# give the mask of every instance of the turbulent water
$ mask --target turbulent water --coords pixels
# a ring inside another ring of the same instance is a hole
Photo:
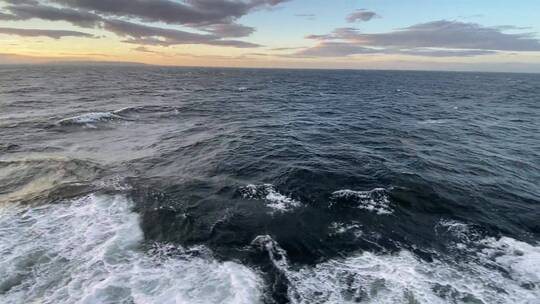
[[[463,73],[193,69],[141,67],[7,67],[0,68],[0,303],[470,303],[540,303],[540,75]]]

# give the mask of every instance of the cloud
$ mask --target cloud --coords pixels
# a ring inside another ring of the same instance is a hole
[[[268,50],[273,51],[287,51],[294,50],[305,49],[305,47],[280,47],[276,48],[271,48]]]
[[[441,57],[470,57],[486,55],[492,55],[497,53],[496,51],[488,50],[474,50],[452,49],[443,49],[421,48],[416,48],[412,49],[406,49],[392,50],[386,51],[390,54],[398,54],[418,56]]]
[[[155,54],[160,53],[152,50],[151,50],[144,46],[140,46],[132,49],[134,50],[134,51],[146,53],[157,53]]]
[[[17,17],[10,14],[7,14],[0,12],[0,20],[14,20],[12,19]]]
[[[307,39],[320,40],[322,41],[327,40],[356,40],[359,34],[358,29],[350,27],[345,27],[343,28],[338,28],[329,34],[319,35],[310,35],[306,37]]]
[[[441,20],[419,24],[385,33],[362,33],[354,28],[339,28],[328,34],[322,35],[311,35],[306,38],[321,41],[316,46],[297,52],[295,56],[314,56],[335,57],[359,54],[402,54],[420,56],[445,57],[459,57],[484,55],[507,51],[516,52],[540,52],[540,41],[533,35],[529,33],[506,33],[505,30],[517,30],[521,28],[513,27],[486,27],[478,24]]]
[[[166,46],[184,44],[205,44],[219,46],[232,46],[241,48],[254,47],[258,47],[259,45],[242,41],[232,40],[225,40],[216,35],[210,34],[200,34],[177,30],[150,26],[119,20],[107,20],[103,22],[103,28],[120,36],[128,38],[123,42],[145,45],[157,45]]]
[[[245,37],[250,35],[256,30],[252,27],[246,26],[240,24],[234,23],[224,23],[222,24],[215,24],[206,26],[202,28],[204,30],[208,32],[213,33],[221,37]]]
[[[10,12],[9,19],[21,21],[36,18],[49,21],[66,21],[81,27],[92,27],[96,25],[96,23],[102,20],[100,16],[89,12],[76,10],[67,8],[58,8],[50,6],[46,6],[38,3],[32,5],[26,4],[12,5],[4,8]]]
[[[493,54],[497,52],[484,50],[464,50],[442,49],[421,48],[405,49],[379,48],[365,47],[351,43],[343,42],[323,42],[314,47],[304,49],[288,57],[344,57],[354,55],[376,54],[380,55],[387,54],[394,54],[418,56],[441,57],[467,57]]]
[[[37,37],[41,36],[50,38],[59,39],[63,37],[80,37],[93,38],[94,36],[90,34],[76,31],[60,30],[53,30],[31,29],[24,29],[4,27],[0,27],[0,34],[13,35],[25,37]]]
[[[32,0],[3,0],[8,4],[0,14],[0,20],[27,20],[35,18],[50,21],[66,21],[83,28],[99,28],[109,31],[126,38],[125,42],[147,45],[161,45],[166,46],[184,44],[203,44],[244,48],[260,46],[257,44],[229,39],[249,36],[254,32],[254,28],[237,23],[237,19],[253,11],[273,7],[289,0],[191,0],[187,1],[157,0],[152,1],[142,0],[50,0],[46,2],[40,2]],[[208,34],[195,33],[177,29],[160,27],[146,24],[159,22],[186,26]]]
[[[113,1],[107,0],[49,0],[55,3],[77,9],[90,11],[107,16],[120,17],[136,19],[143,22],[160,22],[170,24],[186,25],[194,28],[220,24],[234,24],[237,19],[255,10],[269,8],[276,6],[289,0],[247,0],[242,1],[236,0],[191,0],[187,1],[155,0],[151,1],[145,0],[117,0]]]
[[[294,57],[340,57],[359,54],[374,54],[379,51],[371,48],[363,47],[359,45],[351,43],[343,42],[323,42],[318,45],[314,47],[307,48],[294,54]]]
[[[356,39],[365,44],[380,46],[409,47],[434,47],[489,50],[510,51],[540,51],[540,41],[530,34],[509,34],[496,27],[484,27],[478,24],[443,20],[419,24],[388,33],[376,34],[358,34]]]
[[[374,18],[378,17],[378,16],[375,12],[363,9],[359,9],[347,16],[346,20],[350,23],[359,22],[359,21],[364,22],[370,21]]]
[[[153,1],[129,0],[130,6],[125,0],[113,1],[96,1],[92,0],[78,1],[68,1],[52,0],[58,4],[67,5],[61,7],[42,4],[29,0],[22,3],[12,0],[7,0],[8,3],[17,3],[4,8],[9,14],[2,13],[0,19],[19,20],[27,20],[35,18],[50,21],[65,21],[77,26],[87,28],[100,28],[126,38],[125,42],[146,45],[158,45],[167,46],[185,44],[205,44],[217,46],[227,46],[243,48],[258,47],[259,45],[247,42],[227,39],[247,36],[254,32],[254,28],[236,23],[233,19],[252,10],[258,8],[277,5],[284,0],[251,0],[247,2],[243,1],[209,0],[194,0],[184,3],[174,2],[166,0]],[[191,26],[208,33],[204,34],[190,32],[172,28],[166,28],[148,25],[143,22],[135,22],[134,18],[148,21],[177,22],[196,22],[191,19],[194,15],[186,19],[178,16],[173,20],[169,13],[162,12],[166,8],[177,11],[198,9],[198,15],[205,14],[206,18],[197,19],[199,24]],[[121,12],[127,14],[131,19],[120,16]],[[220,20],[220,23],[211,23],[212,20]],[[217,18],[215,14],[229,17]],[[210,1],[215,5],[211,10]],[[126,7],[120,5],[126,3]]]

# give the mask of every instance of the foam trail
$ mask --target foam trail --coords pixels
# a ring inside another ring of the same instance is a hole
[[[142,303],[259,303],[262,296],[262,281],[256,273],[244,266],[231,262],[218,262],[206,254],[194,256],[182,248],[157,244],[154,249],[146,253],[141,251],[143,234],[140,228],[138,215],[131,211],[131,203],[123,196],[105,196],[91,195],[68,203],[29,208],[13,205],[6,206],[0,210],[0,274],[0,303]]]

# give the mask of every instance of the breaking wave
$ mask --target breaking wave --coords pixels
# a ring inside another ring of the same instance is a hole
[[[74,125],[83,126],[89,128],[96,128],[98,123],[123,120],[121,121],[131,121],[140,117],[140,115],[157,115],[160,119],[171,115],[175,116],[179,114],[179,108],[167,106],[151,105],[142,106],[126,107],[118,110],[105,112],[92,112],[62,119],[56,122],[55,125],[60,126],[65,126]]]
[[[256,247],[267,252],[270,259],[278,271],[284,275],[288,284],[287,296],[292,303],[453,303],[536,303],[540,296],[540,246],[535,246],[506,237],[498,239],[486,238],[479,243],[486,248],[477,253],[474,260],[457,262],[448,259],[422,260],[406,249],[393,254],[379,254],[365,252],[341,259],[334,259],[311,266],[297,268],[289,264],[286,253],[271,237],[266,235],[257,237],[251,244]]]
[[[383,188],[377,188],[370,191],[339,190],[332,193],[330,207],[354,206],[354,207],[367,210],[381,215],[385,215],[393,213],[393,209],[391,208],[387,190]]]
[[[99,122],[123,119],[120,115],[115,114],[111,112],[93,112],[84,114],[68,118],[62,119],[56,122],[56,125],[83,125],[89,127],[95,127],[94,124]]]

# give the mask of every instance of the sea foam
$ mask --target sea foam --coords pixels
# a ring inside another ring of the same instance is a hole
[[[189,255],[186,249],[156,243],[151,251],[143,250],[143,234],[139,225],[139,216],[131,210],[131,202],[121,195],[113,196],[90,195],[73,201],[31,208],[15,205],[8,205],[0,208],[0,303],[7,303],[198,303],[258,303],[261,299],[262,282],[257,273],[242,265],[232,262],[218,262],[208,255]],[[169,254],[161,254],[165,249]]]
[[[243,198],[249,199],[262,200],[266,201],[266,206],[272,209],[272,213],[275,212],[289,212],[303,205],[298,201],[292,198],[277,191],[273,185],[269,184],[265,184],[259,185],[250,184],[246,186],[239,189],[239,191]]]
[[[118,119],[122,119],[122,117],[118,115],[111,112],[93,112],[79,115],[59,120],[56,124],[59,125],[84,125],[90,127],[94,127],[94,124],[101,121],[108,121]]]
[[[383,188],[375,188],[375,189],[368,191],[341,190],[333,192],[331,196],[330,207],[337,207],[344,204],[348,205],[352,204],[356,207],[362,209],[381,215],[387,215],[393,213],[393,210],[390,206],[390,201],[388,195],[387,190]]]
[[[289,264],[286,252],[269,236],[259,236],[253,240],[252,246],[268,253],[269,258],[279,272],[283,274],[288,282],[288,297],[292,303],[326,303],[330,304],[347,303],[423,303],[427,304],[462,303],[521,303],[536,304],[540,298],[540,263],[540,247],[505,237],[499,239],[487,238],[481,241],[486,249],[475,253],[471,260],[457,262],[452,260],[435,259],[429,262],[421,259],[406,249],[395,253],[379,254],[364,252],[342,258],[334,259],[311,266],[297,267]]]

